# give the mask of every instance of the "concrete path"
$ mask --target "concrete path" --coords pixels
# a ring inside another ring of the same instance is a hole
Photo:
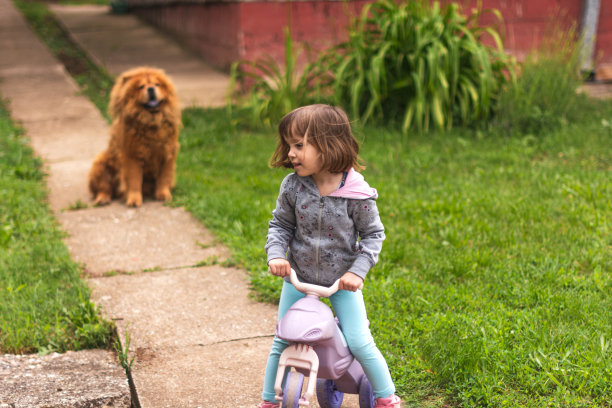
[[[229,79],[226,75],[217,71],[191,52],[181,47],[172,39],[130,14],[110,14],[107,6],[74,6],[52,5],[51,9],[81,47],[88,51],[94,61],[105,67],[112,75],[116,76],[127,69],[142,65],[147,65],[164,69],[171,76],[179,94],[182,106],[224,106]]]
[[[74,259],[82,264],[95,301],[107,318],[115,321],[124,344],[129,333],[131,339],[130,350],[135,359],[132,375],[141,407],[254,407],[259,402],[264,366],[275,324],[276,307],[249,300],[247,278],[244,271],[211,264],[210,259],[224,260],[229,253],[206,229],[181,208],[171,208],[156,202],[147,202],[139,209],[128,208],[118,201],[107,207],[70,210],[77,203],[91,203],[86,187],[86,177],[94,156],[105,148],[108,137],[108,124],[89,100],[80,94],[75,83],[27,25],[10,0],[0,0],[0,95],[8,100],[12,116],[22,123],[36,153],[43,158],[48,177],[50,205],[67,234],[66,243]],[[54,7],[55,11],[79,41],[114,75],[137,64],[163,67],[175,82],[183,105],[218,106],[223,103],[227,78],[133,17],[109,15],[102,7]],[[98,350],[66,354],[72,364],[60,364],[62,376],[53,371],[58,356],[0,356],[0,407],[26,407],[129,406],[129,391],[125,377],[112,351]],[[92,372],[82,374],[82,367],[90,367]],[[11,379],[12,387],[5,387],[5,379]]]

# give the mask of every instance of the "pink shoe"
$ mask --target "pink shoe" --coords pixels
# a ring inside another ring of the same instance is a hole
[[[266,401],[262,401],[258,406],[258,408],[278,408],[280,407],[280,403],[275,403]]]
[[[376,399],[375,408],[400,408],[400,402],[401,402],[400,398],[396,395],[393,395],[387,398],[378,398]]]

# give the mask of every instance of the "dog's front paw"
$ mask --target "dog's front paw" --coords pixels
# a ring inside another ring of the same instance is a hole
[[[132,207],[140,207],[142,204],[142,194],[137,192],[132,192],[127,194],[126,205]]]
[[[97,194],[93,204],[95,206],[101,206],[110,204],[111,198],[110,194],[102,193],[101,192]]]
[[[155,198],[158,200],[165,201],[169,201],[172,199],[172,195],[169,189],[167,188],[163,189],[160,189],[156,191]]]

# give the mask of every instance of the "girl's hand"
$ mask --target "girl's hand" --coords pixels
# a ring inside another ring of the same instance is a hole
[[[361,287],[363,283],[363,279],[357,275],[349,271],[344,274],[340,279],[339,288],[341,290],[345,290],[354,292]]]
[[[276,276],[284,277],[290,275],[291,268],[290,263],[285,259],[281,258],[277,258],[269,261],[268,265],[270,273]]]

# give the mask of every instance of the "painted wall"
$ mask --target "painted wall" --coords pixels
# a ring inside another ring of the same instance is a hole
[[[284,58],[284,39],[283,28],[290,23],[294,40],[307,43],[314,49],[322,49],[345,38],[347,25],[350,18],[359,14],[361,9],[369,0],[335,1],[325,0],[271,1],[228,1],[184,0],[180,2],[171,0],[127,0],[132,12],[171,34],[216,66],[225,70],[237,59],[253,59],[267,54],[281,62]],[[521,60],[553,33],[555,29],[568,30],[573,27],[579,31],[585,0],[481,0],[483,8],[495,8],[502,14],[506,49]],[[595,45],[595,65],[600,79],[612,79],[612,0],[601,0]],[[459,0],[459,4],[469,10],[477,5],[477,0]],[[482,19],[481,23],[493,23],[497,20],[491,15]],[[443,6],[452,0],[440,0]]]

